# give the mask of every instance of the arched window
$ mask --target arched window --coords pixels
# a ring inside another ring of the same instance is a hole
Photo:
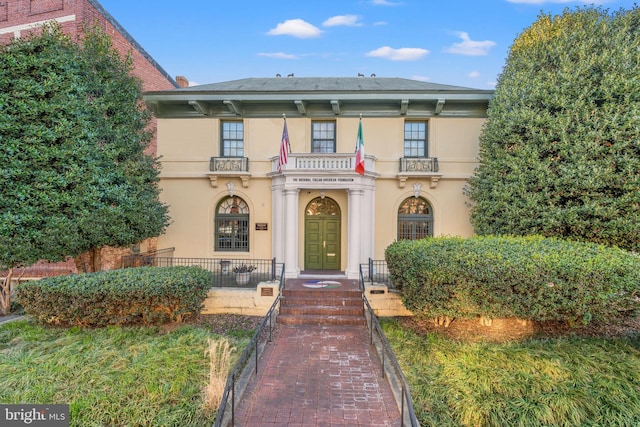
[[[215,251],[228,251],[249,252],[249,209],[246,203],[242,198],[235,196],[230,196],[221,200],[217,207],[214,220],[215,240]]]
[[[423,197],[409,197],[401,205],[398,211],[398,240],[414,240],[432,236],[433,234],[433,215],[431,206]]]

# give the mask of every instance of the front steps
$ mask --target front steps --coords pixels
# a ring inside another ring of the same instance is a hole
[[[297,325],[366,325],[364,313],[362,294],[359,289],[329,289],[325,288],[313,289],[294,287],[289,288],[285,286],[280,304],[280,311],[277,321],[282,324]]]

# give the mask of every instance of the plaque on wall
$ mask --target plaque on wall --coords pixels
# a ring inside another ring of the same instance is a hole
[[[261,231],[268,230],[268,223],[256,223],[255,226],[255,230],[257,231]]]

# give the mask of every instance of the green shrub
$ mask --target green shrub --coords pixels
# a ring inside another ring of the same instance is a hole
[[[636,314],[640,307],[640,258],[636,255],[613,247],[538,237],[507,237],[484,236],[467,239],[457,238],[433,238],[416,241],[397,241],[388,247],[385,254],[392,280],[401,293],[404,304],[411,311],[431,317],[469,317],[482,316],[490,318],[513,317],[542,321],[556,320],[587,324],[593,320],[608,321],[622,315]]]
[[[20,284],[16,289],[16,298],[22,305],[27,313],[40,322],[54,324],[92,326],[102,326],[112,324],[158,324],[174,321],[182,321],[185,316],[199,313],[212,282],[211,273],[199,267],[143,267],[50,278]]]

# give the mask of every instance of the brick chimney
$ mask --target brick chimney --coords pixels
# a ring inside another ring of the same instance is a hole
[[[189,86],[189,82],[187,78],[184,76],[176,76],[175,80],[180,88],[184,88]]]

